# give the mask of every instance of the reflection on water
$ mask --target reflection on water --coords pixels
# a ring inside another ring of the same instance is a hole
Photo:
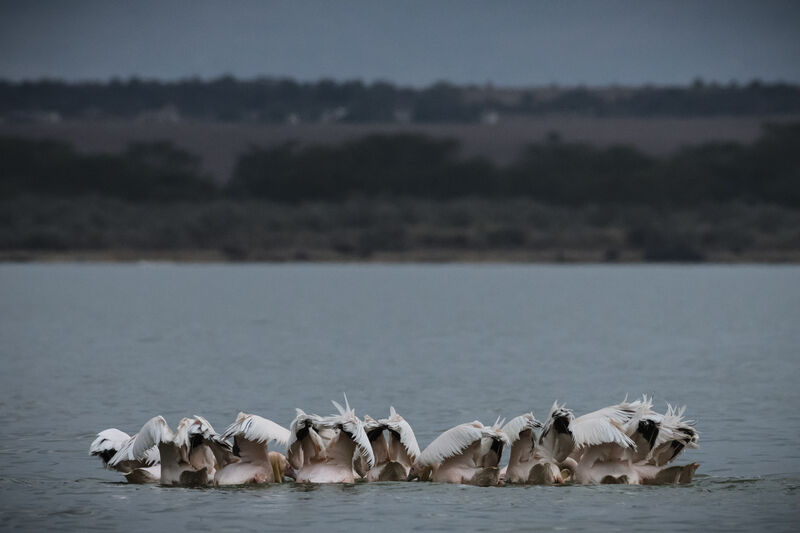
[[[0,509],[4,527],[120,529],[133,522],[159,531],[169,526],[205,530],[224,528],[345,529],[624,529],[790,529],[796,523],[800,465],[799,360],[800,269],[795,267],[520,266],[154,265],[1,265],[0,270],[0,419],[5,435],[0,447]],[[126,485],[86,453],[95,432],[113,425],[133,434],[151,415],[162,414],[173,424],[183,415],[204,414],[220,430],[241,410],[258,413],[288,425],[296,407],[326,415],[344,390],[360,415],[385,416],[392,404],[411,422],[422,447],[450,426],[477,418],[487,422],[532,410],[543,418],[553,400],[565,401],[578,414],[643,393],[653,394],[657,405],[685,403],[700,432],[700,449],[686,452],[683,460],[702,463],[695,482],[687,487],[570,486],[485,488],[413,483],[331,486],[282,485],[218,489],[193,489]]]

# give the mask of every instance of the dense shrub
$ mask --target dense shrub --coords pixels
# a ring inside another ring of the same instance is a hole
[[[600,205],[646,205],[666,208],[731,202],[766,203],[800,208],[800,124],[766,125],[763,136],[750,146],[733,143],[709,143],[684,149],[670,156],[655,159],[627,146],[598,147],[552,139],[531,145],[513,162],[502,168],[483,158],[462,158],[457,141],[412,134],[373,135],[335,145],[301,145],[291,142],[265,148],[252,147],[239,158],[232,180],[221,190],[199,171],[199,159],[165,142],[130,145],[122,154],[81,154],[65,143],[0,138],[0,194],[6,197],[20,195],[65,196],[93,194],[141,202],[208,200],[225,194],[238,198],[257,198],[280,202],[343,201],[352,197],[379,198],[411,197],[438,200],[472,197],[495,198],[527,197],[543,204],[579,206]]]
[[[597,147],[584,144],[562,142],[556,138],[530,145],[511,165],[501,168],[481,158],[460,159],[456,142],[409,134],[371,136],[337,146],[299,146],[291,143],[269,148],[251,148],[239,161],[228,189],[235,194],[284,201],[298,201],[308,199],[340,200],[355,194],[370,196],[407,196],[440,199],[474,196],[491,197],[529,197],[543,203],[567,205],[618,204],[641,204],[659,206],[695,206],[710,203],[737,201],[800,206],[800,124],[766,126],[764,135],[752,146],[729,143],[709,143],[684,149],[669,157],[653,158],[627,146]]]
[[[22,194],[34,194],[46,196],[67,196],[93,194],[143,202],[154,201],[197,200],[211,199],[216,193],[216,188],[211,181],[200,173],[198,158],[165,142],[131,144],[123,154],[79,154],[68,144],[47,140],[37,141],[0,137],[0,194],[7,197]]]

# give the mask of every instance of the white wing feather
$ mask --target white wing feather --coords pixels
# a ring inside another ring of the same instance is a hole
[[[368,468],[372,468],[375,464],[375,460],[371,444],[364,429],[364,424],[355,414],[355,410],[350,407],[346,395],[344,395],[345,403],[345,407],[343,407],[335,401],[331,401],[339,412],[339,416],[335,415],[325,418],[324,424],[330,426],[337,425],[341,425],[344,431],[349,434],[356,445],[356,453],[366,461]]]
[[[153,449],[157,449],[158,444],[162,442],[171,442],[175,436],[163,417],[159,415],[151,419],[142,427],[140,431],[125,444],[109,462],[109,465],[114,466],[123,461],[151,461],[153,457]]]
[[[520,437],[520,433],[526,430],[532,430],[540,429],[543,425],[538,421],[536,420],[532,412],[515,417],[503,426],[502,430],[507,436],[509,445],[513,445]]]
[[[252,442],[263,443],[268,443],[275,441],[282,446],[287,446],[290,439],[290,431],[278,424],[270,420],[257,415],[240,412],[237,417],[236,421],[228,427],[222,435],[222,438],[227,439],[234,437],[240,437]]]
[[[416,437],[409,423],[403,417],[396,413],[394,407],[390,407],[390,418],[382,419],[378,422],[387,426],[386,427],[399,434],[400,438],[400,442],[411,460],[415,461],[421,454]]]
[[[686,407],[677,409],[668,404],[667,412],[660,420],[658,436],[648,456],[648,460],[656,464],[661,465],[671,462],[686,448],[698,448],[699,435],[692,420],[685,420],[683,416]]]
[[[221,467],[239,460],[234,457],[232,445],[223,436],[216,432],[212,425],[203,417],[195,414],[193,418],[189,419],[190,423],[187,431],[187,435],[192,436],[199,436],[203,439],[203,443],[208,446],[213,455],[217,465]],[[190,441],[186,444],[191,446]]]
[[[99,455],[104,452],[113,451],[117,451],[125,445],[131,438],[129,435],[115,428],[110,428],[100,432],[92,443],[91,443],[89,451],[91,455]]]
[[[317,415],[312,414],[310,415],[305,413],[302,409],[296,408],[296,416],[290,425],[289,431],[290,435],[287,444],[287,449],[291,447],[297,440],[297,434],[300,430],[305,429],[308,423],[313,427],[317,426],[322,423],[323,418]],[[325,448],[315,431],[310,436],[318,448]]]
[[[461,453],[474,443],[480,440],[484,435],[484,426],[478,421],[459,425],[448,430],[440,435],[420,453],[418,463],[423,466],[439,464],[446,459],[452,457]]]
[[[382,420],[374,420],[370,415],[365,415],[363,421],[365,431],[369,432],[376,429],[382,429],[385,425]]]
[[[205,440],[214,440],[220,436],[214,429],[207,419],[199,415],[194,415],[188,428],[188,435],[199,435]]]
[[[589,446],[613,443],[625,448],[635,448],[634,442],[627,436],[618,422],[608,416],[600,410],[577,418],[571,423],[571,429],[576,447],[580,449]]]

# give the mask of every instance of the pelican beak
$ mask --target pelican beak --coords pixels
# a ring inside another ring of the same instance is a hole
[[[273,460],[272,462],[271,460],[273,472],[273,477],[274,481],[278,483],[282,483],[283,481],[283,475],[282,475],[278,461]]]

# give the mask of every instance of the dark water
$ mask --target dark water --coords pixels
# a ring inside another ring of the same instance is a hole
[[[0,428],[0,516],[3,528],[100,529],[146,528],[238,529],[445,530],[573,530],[794,529],[800,518],[800,268],[756,266],[351,266],[1,265],[0,270]],[[682,487],[573,486],[483,488],[426,484],[389,484],[306,487],[291,484],[243,489],[188,489],[125,485],[86,453],[95,432],[113,425],[132,434],[151,416],[162,413],[172,425],[182,416],[202,413],[221,430],[243,409],[288,424],[296,407],[326,415],[345,390],[359,415],[385,416],[391,403],[412,423],[422,448],[447,427],[476,418],[488,423],[533,409],[541,419],[557,398],[580,414],[643,393],[653,394],[658,408],[668,401],[686,405],[701,434],[700,449],[687,451],[682,460],[702,463],[694,485]]]

